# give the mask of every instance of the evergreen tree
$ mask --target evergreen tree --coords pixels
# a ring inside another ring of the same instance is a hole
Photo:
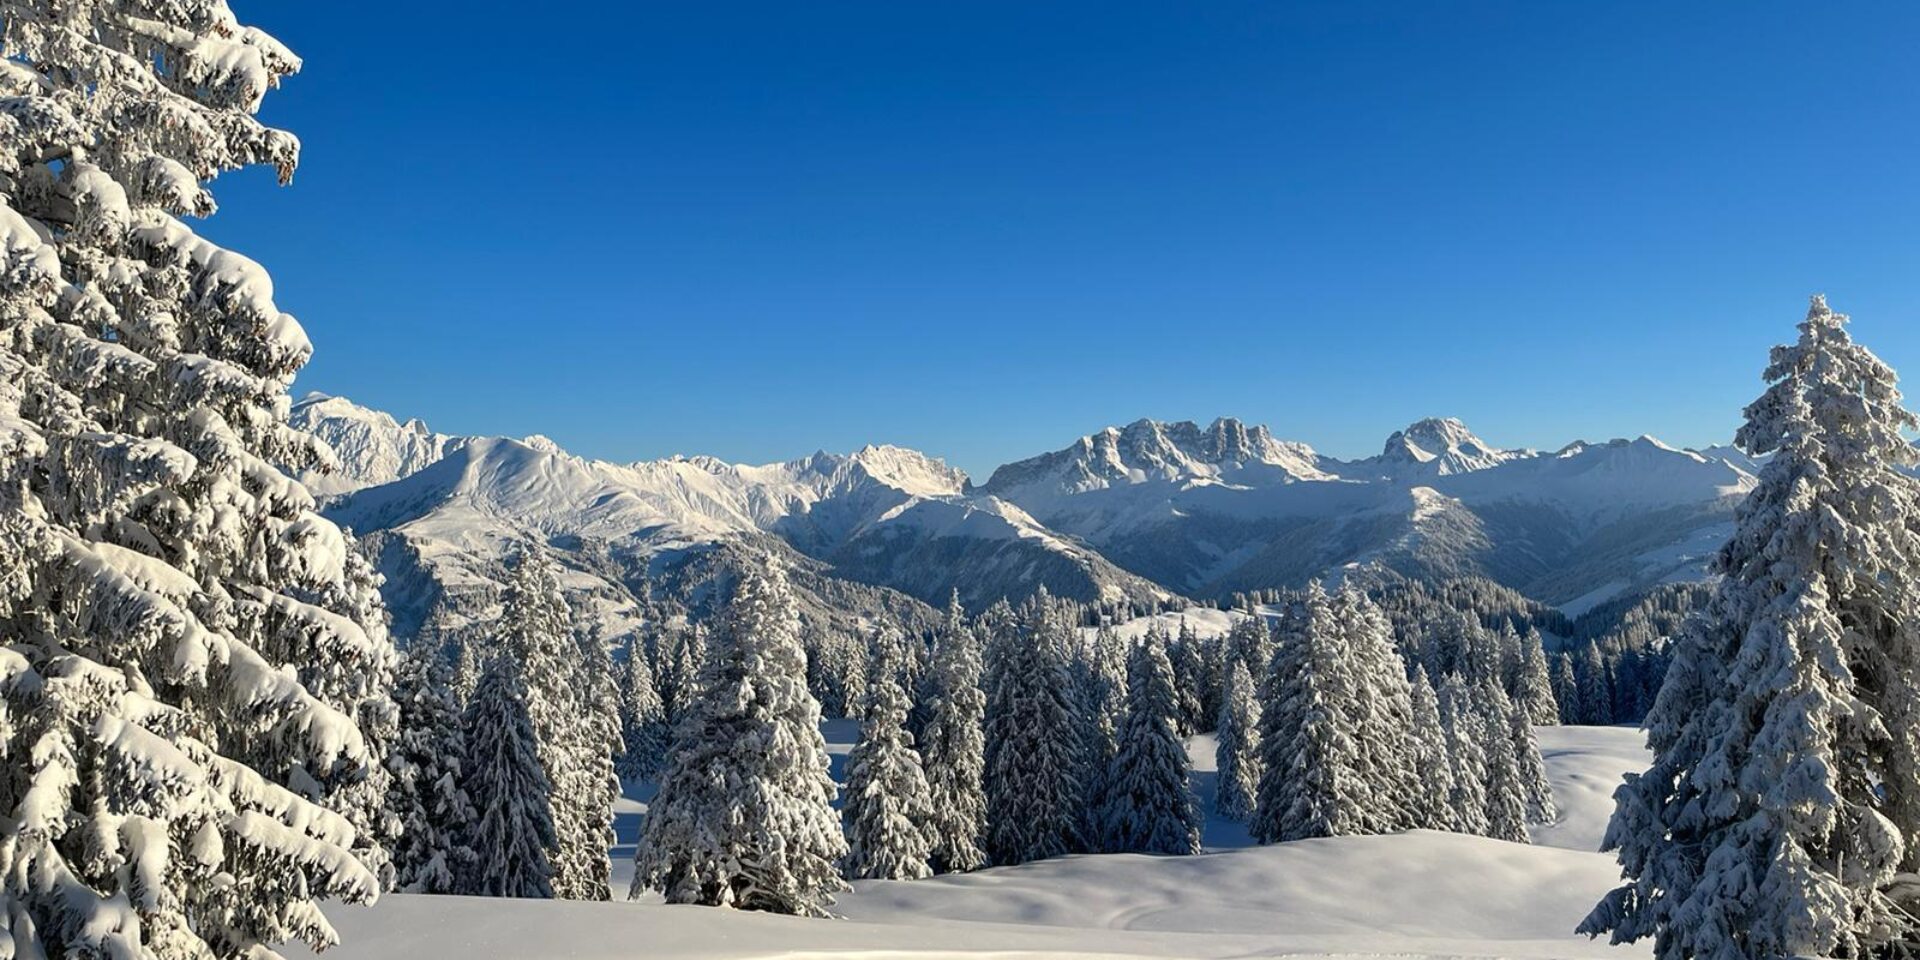
[[[1437,696],[1424,667],[1417,667],[1411,685],[1411,727],[1414,750],[1414,764],[1420,789],[1415,792],[1411,826],[1437,830],[1455,830],[1458,824],[1453,805],[1456,794],[1454,779],[1455,764]]]
[[[478,814],[461,781],[467,750],[460,711],[448,686],[452,669],[440,659],[438,650],[409,649],[397,677],[394,698],[399,708],[399,735],[386,761],[392,774],[387,813],[401,824],[399,840],[392,852],[399,888],[412,893],[451,893],[459,889],[459,878],[471,870],[475,855],[465,842],[466,827]]]
[[[1214,807],[1216,814],[1229,820],[1246,821],[1253,813],[1261,774],[1260,711],[1251,676],[1243,659],[1236,657],[1229,660],[1230,672],[1218,729],[1216,748],[1216,789]]]
[[[1487,683],[1476,705],[1475,728],[1483,737],[1486,772],[1485,796],[1487,825],[1486,836],[1521,843],[1529,842],[1526,826],[1528,819],[1529,785],[1523,779],[1514,736],[1510,732],[1511,719],[1519,716],[1517,708],[1497,684]]]
[[[543,551],[530,547],[515,564],[500,622],[502,633],[496,645],[502,654],[521,663],[527,703],[543,768],[551,785],[551,817],[556,846],[548,853],[554,896],[564,899],[605,900],[609,894],[612,805],[618,791],[611,767],[617,710],[612,704],[604,645],[574,636],[570,612],[560,591],[554,567]]]
[[[1614,722],[1612,685],[1605,663],[1596,644],[1589,644],[1581,652],[1577,673],[1580,699],[1580,722],[1589,725],[1606,725]]]
[[[1205,660],[1199,649],[1199,643],[1189,624],[1183,618],[1180,623],[1178,636],[1165,648],[1174,672],[1178,727],[1182,738],[1202,731],[1204,724],[1213,718],[1204,714],[1202,688],[1206,671]]]
[[[1285,625],[1264,693],[1261,739],[1265,756],[1254,816],[1249,825],[1252,837],[1263,843],[1368,832],[1366,759],[1358,737],[1358,688],[1341,644],[1341,631],[1330,599],[1316,580]]]
[[[831,803],[836,791],[820,726],[820,710],[805,683],[806,666],[792,594],[782,567],[749,570],[736,587],[695,688],[698,692],[676,723],[668,767],[645,820],[637,850],[633,893],[658,888],[673,902],[816,916],[825,915],[835,892],[844,888],[836,867],[848,850]]]
[[[665,762],[670,731],[665,709],[641,644],[637,642],[632,645],[622,671],[621,721],[623,749],[617,770],[620,777],[636,780],[651,780],[658,776]]]
[[[1580,688],[1573,669],[1571,655],[1563,652],[1553,657],[1552,680],[1556,702],[1558,706],[1560,722],[1564,724],[1577,724],[1582,722]]]
[[[1082,821],[1087,803],[1083,734],[1075,716],[1063,636],[1073,628],[1043,588],[1023,605],[1019,618],[996,614],[988,618],[997,628],[990,637],[987,662],[986,755],[985,782],[988,816],[985,844],[991,862],[1009,865],[1086,850]]]
[[[1332,610],[1339,634],[1337,655],[1346,659],[1353,689],[1347,700],[1362,758],[1363,794],[1367,801],[1361,813],[1361,833],[1384,833],[1414,827],[1414,795],[1423,788],[1416,778],[1416,759],[1411,737],[1412,716],[1411,693],[1404,663],[1394,646],[1390,625],[1383,613],[1366,595],[1349,583],[1334,597]]]
[[[1522,659],[1512,694],[1513,699],[1519,704],[1529,723],[1537,725],[1553,725],[1560,722],[1560,707],[1555,695],[1555,683],[1550,675],[1541,638],[1537,632],[1530,632],[1522,641]]]
[[[499,655],[489,663],[464,714],[463,729],[468,751],[463,768],[463,789],[481,815],[467,823],[464,845],[474,853],[470,869],[460,880],[459,893],[493,897],[548,898],[554,896],[549,853],[556,843],[551,811],[551,785],[541,764],[521,670],[509,656]]]
[[[1507,718],[1507,726],[1516,762],[1516,772],[1528,822],[1545,824],[1553,822],[1558,816],[1545,766],[1531,720],[1523,706],[1515,702]]]
[[[395,731],[390,691],[395,661],[372,578],[340,529],[320,516],[311,493],[276,469],[326,468],[333,459],[321,442],[288,426],[288,387],[313,350],[301,326],[274,303],[271,279],[259,265],[196,234],[180,219],[214,213],[209,183],[222,172],[269,163],[287,183],[297,162],[298,140],[255,119],[263,96],[301,62],[268,34],[240,24],[222,0],[164,3],[0,1],[5,53],[0,172],[0,638],[0,756],[7,758],[0,794],[0,955],[25,958],[262,956],[289,939],[325,948],[337,939],[317,905],[371,900],[384,873],[386,747]]]
[[[884,631],[876,642],[860,741],[848,754],[846,791],[842,811],[849,837],[844,872],[849,879],[919,879],[932,875],[928,862],[931,846],[926,828],[932,816],[930,793],[919,756],[905,727],[910,705],[904,690],[903,646],[897,631]]]
[[[1129,655],[1127,711],[1109,773],[1100,820],[1103,826],[1103,848],[1110,851],[1192,855],[1200,851],[1201,821],[1190,787],[1188,754],[1177,726],[1180,707],[1174,688],[1173,670],[1160,637],[1151,633]]]
[[[1736,530],[1714,560],[1719,581],[1707,606],[1679,639],[1664,686],[1646,723],[1654,763],[1620,787],[1604,846],[1618,851],[1628,881],[1599,904],[1580,929],[1622,942],[1653,937],[1658,958],[1870,955],[1909,934],[1911,920],[1886,892],[1913,835],[1915,669],[1916,481],[1902,471],[1916,456],[1902,433],[1918,421],[1903,408],[1893,371],[1848,336],[1845,320],[1816,296],[1795,344],[1775,348],[1765,375],[1770,386],[1748,409],[1735,443],[1751,455],[1767,457],[1756,486],[1736,512]]]
[[[966,621],[955,590],[947,617],[936,639],[935,656],[929,684],[931,701],[922,756],[928,784],[930,811],[927,829],[931,845],[929,862],[938,872],[966,872],[985,866],[986,860],[981,844],[986,817],[983,721],[986,699],[981,687],[982,664],[977,631]]]
[[[1439,707],[1452,765],[1451,790],[1449,796],[1450,818],[1454,832],[1488,836],[1490,831],[1487,787],[1489,776],[1486,747],[1490,735],[1461,675],[1452,674],[1443,678],[1438,694]]]

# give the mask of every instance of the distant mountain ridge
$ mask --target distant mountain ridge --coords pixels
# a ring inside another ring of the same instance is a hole
[[[1361,568],[1386,576],[1485,575],[1545,601],[1577,608],[1668,580],[1699,578],[1704,559],[1725,533],[1732,504],[1752,486],[1752,462],[1734,452],[1681,451],[1649,438],[1570,444],[1552,454],[1494,447],[1455,419],[1423,419],[1391,435],[1378,456],[1345,462],[1228,417],[1206,424],[1143,420],[1090,433],[1061,449],[1002,466],[982,485],[935,457],[891,445],[752,466],[698,456],[619,464],[574,457],[543,436],[521,440],[448,436],[335,397],[314,395],[295,405],[293,423],[332,444],[342,465],[335,475],[303,478],[330,500],[329,516],[379,540],[401,618],[418,622],[441,596],[490,590],[500,559],[522,542],[542,541],[585,579],[579,590],[614,608],[643,606],[663,590],[692,597],[686,570],[706,570],[708,554],[739,550],[782,553],[816,573],[820,584],[843,581],[877,604],[939,603],[955,589],[974,610],[1003,596],[1018,599],[1041,587],[1075,599],[1154,603],[1181,596],[1211,599]],[[604,613],[611,625],[638,613]]]

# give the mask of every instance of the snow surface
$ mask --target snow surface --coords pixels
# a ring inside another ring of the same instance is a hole
[[[1592,852],[1612,808],[1608,796],[1623,773],[1646,763],[1639,731],[1626,728],[1542,727],[1538,732],[1562,819],[1536,832],[1534,846],[1428,831],[1381,837],[1337,838],[1249,848],[1235,824],[1208,823],[1209,853],[1194,857],[1080,856],[920,881],[861,881],[835,908],[845,920],[809,920],[649,902],[577,903],[388,895],[373,909],[330,909],[344,944],[327,955],[338,960],[476,960],[480,958],[677,958],[1102,957],[1523,958],[1529,960],[1648,956],[1649,950],[1587,941],[1569,932],[1618,875],[1611,857]],[[1202,803],[1211,795],[1212,742],[1203,736],[1189,744]],[[619,807],[619,833],[630,844],[648,789],[637,784]],[[836,775],[857,728],[838,719],[824,725]],[[630,846],[616,849],[616,896],[624,890]]]

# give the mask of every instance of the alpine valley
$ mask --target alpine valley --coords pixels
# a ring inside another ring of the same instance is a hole
[[[397,633],[411,636],[432,618],[451,626],[494,615],[510,556],[525,542],[542,542],[564,566],[565,588],[586,625],[611,639],[649,618],[707,609],[729,553],[764,552],[786,557],[805,613],[827,622],[884,610],[909,622],[927,620],[954,590],[969,609],[1045,589],[1068,598],[1144,609],[1218,600],[1321,578],[1485,577],[1570,614],[1665,583],[1701,579],[1708,556],[1729,534],[1733,507],[1754,484],[1755,465],[1732,449],[1682,450],[1649,437],[1572,443],[1554,452],[1494,448],[1456,419],[1426,419],[1389,436],[1379,456],[1344,462],[1230,418],[1204,425],[1143,420],[1080,437],[1061,449],[1002,466],[981,484],[932,456],[887,445],[754,467],[695,456],[622,464],[576,458],[547,438],[452,437],[330,395],[311,394],[294,407],[292,422],[334,448],[337,467],[301,478],[328,500],[327,515],[369,540],[379,559]]]

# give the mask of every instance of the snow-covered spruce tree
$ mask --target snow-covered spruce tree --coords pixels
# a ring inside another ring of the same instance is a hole
[[[920,757],[905,726],[910,703],[902,685],[905,679],[903,642],[897,631],[883,631],[876,639],[860,739],[847,757],[847,780],[842,812],[849,840],[843,871],[849,879],[920,879],[931,875],[928,828],[931,818],[931,800]]]
[[[551,785],[551,809],[555,846],[549,853],[554,897],[565,899],[607,900],[610,866],[607,852],[612,843],[612,804],[618,792],[611,765],[618,712],[609,697],[604,647],[575,638],[571,615],[560,589],[552,562],[538,547],[527,547],[514,564],[494,648],[521,664],[528,713],[532,721],[542,766]]]
[[[1915,481],[1901,472],[1915,457],[1902,432],[1917,422],[1901,405],[1894,372],[1846,334],[1845,319],[1816,297],[1794,345],[1775,348],[1765,374],[1770,386],[1748,409],[1735,443],[1752,455],[1769,457],[1714,564],[1721,578],[1707,606],[1684,631],[1646,726],[1655,761],[1620,787],[1604,846],[1618,851],[1627,882],[1599,903],[1580,930],[1622,942],[1651,937],[1661,960],[1714,956],[1863,956],[1910,936],[1910,917],[1886,893],[1914,836],[1915,593],[1917,562]]]
[[[1263,617],[1255,613],[1235,620],[1225,640],[1229,655],[1241,661],[1246,667],[1250,675],[1257,682],[1266,675],[1274,650],[1272,632]],[[1223,682],[1228,678],[1223,670]]]
[[[1085,789],[1091,809],[1097,809],[1105,796],[1106,778],[1111,769],[1127,707],[1127,667],[1130,645],[1110,624],[1102,624],[1075,664],[1080,703],[1077,709],[1085,727],[1085,759],[1091,775]]]
[[[659,774],[665,762],[670,731],[665,710],[642,644],[634,642],[621,669],[621,703],[622,751],[616,768],[620,777],[636,780],[651,780]]]
[[[1486,767],[1485,799],[1487,823],[1486,836],[1521,843],[1529,842],[1527,826],[1531,785],[1524,781],[1514,738],[1510,732],[1510,722],[1517,714],[1517,709],[1497,683],[1486,683],[1477,701],[1474,729],[1485,749]]]
[[[1062,635],[1074,629],[1043,588],[1023,605],[1020,616],[992,615],[988,619],[997,626],[987,648],[987,703],[985,716],[987,823],[985,845],[990,861],[1004,866],[1086,850],[1083,823],[1087,808],[1082,729],[1074,712],[1077,702],[1072,691]]]
[[[1411,740],[1412,710],[1405,664],[1394,645],[1391,625],[1377,605],[1352,584],[1346,584],[1333,599],[1332,611],[1339,629],[1341,654],[1347,661],[1355,688],[1351,703],[1355,712],[1356,736],[1363,758],[1364,793],[1368,799],[1361,816],[1361,833],[1385,833],[1414,827],[1414,794],[1423,788],[1416,778],[1416,758]]]
[[[1522,640],[1522,658],[1511,696],[1523,710],[1529,722],[1538,725],[1554,725],[1560,723],[1560,707],[1555,696],[1554,683],[1550,674],[1541,638],[1537,631],[1530,631]]]
[[[1506,725],[1516,762],[1516,770],[1528,822],[1544,824],[1553,822],[1558,816],[1543,758],[1540,752],[1532,721],[1523,705],[1515,702],[1509,712]]]
[[[1412,810],[1412,827],[1437,830],[1454,830],[1457,826],[1452,807],[1455,790],[1453,775],[1454,763],[1446,726],[1443,720],[1437,696],[1424,667],[1417,667],[1411,685],[1411,731],[1414,749],[1414,765],[1420,789],[1416,791]]]
[[[1117,749],[1105,780],[1105,792],[1097,820],[1102,826],[1101,848],[1108,851],[1191,855],[1200,851],[1201,819],[1190,786],[1189,758],[1177,725],[1180,707],[1174,687],[1173,670],[1160,635],[1151,632],[1129,653],[1127,711],[1117,739]]]
[[[1254,683],[1243,659],[1235,657],[1229,660],[1229,674],[1221,715],[1217,723],[1215,813],[1228,820],[1245,821],[1254,812],[1261,769],[1262,752],[1260,748],[1260,707],[1255,695]]]
[[[820,728],[820,708],[807,689],[797,613],[784,570],[777,563],[745,572],[725,610],[721,629],[712,637],[695,696],[675,725],[668,766],[644,823],[637,851],[633,893],[661,889],[668,901],[824,917],[836,891],[845,888],[837,869],[848,848],[832,803],[836,790]]]
[[[462,719],[467,751],[463,767],[463,790],[480,814],[463,825],[463,845],[474,854],[470,868],[458,878],[458,892],[482,897],[549,898],[554,895],[549,854],[555,843],[550,782],[541,763],[521,666],[503,653],[490,659]]]
[[[1204,714],[1202,689],[1207,671],[1206,662],[1197,637],[1189,624],[1183,618],[1179,625],[1178,634],[1165,648],[1174,672],[1175,691],[1178,710],[1179,730],[1182,736],[1188,736],[1198,732],[1214,718]]]
[[[467,751],[460,710],[449,688],[451,669],[440,657],[439,650],[409,649],[396,680],[394,698],[399,708],[399,735],[386,759],[392,785],[387,799],[389,814],[401,824],[400,837],[392,852],[399,888],[408,892],[449,893],[458,890],[458,878],[470,870],[475,856],[462,835],[478,814],[462,785],[462,767]]]
[[[1614,723],[1612,682],[1604,660],[1597,645],[1589,643],[1580,654],[1577,673],[1579,688],[1580,705],[1579,709],[1580,723],[1591,725],[1604,725]]]
[[[1563,652],[1553,656],[1551,677],[1559,715],[1559,722],[1563,724],[1576,724],[1581,722],[1579,686],[1569,653]]]
[[[336,939],[316,904],[329,898],[363,902],[377,894],[386,730],[360,730],[363,718],[390,726],[392,653],[378,605],[342,532],[316,514],[311,496],[272,465],[324,466],[325,447],[286,426],[288,384],[312,352],[300,325],[274,305],[270,280],[257,264],[200,238],[176,218],[214,212],[205,182],[225,171],[268,162],[290,179],[298,141],[253,119],[263,94],[300,61],[268,35],[240,25],[221,0],[143,6],[85,0],[56,4],[0,1],[0,117],[0,532],[0,741],[9,775],[1,779],[0,950],[18,956],[271,956],[271,945],[296,939],[323,946]]]
[[[1449,819],[1454,832],[1487,836],[1489,831],[1488,814],[1488,760],[1486,749],[1489,734],[1468,687],[1459,674],[1450,674],[1444,677],[1437,692],[1441,717],[1452,767]]]
[[[1287,617],[1264,692],[1261,739],[1264,756],[1256,808],[1249,825],[1251,836],[1263,843],[1369,832],[1367,783],[1365,751],[1359,742],[1358,691],[1331,600],[1318,581],[1310,584],[1296,611]]]
[[[706,654],[707,638],[704,625],[694,624],[671,632],[670,641],[662,652],[658,682],[669,725],[676,724],[682,711],[697,698],[700,671]]]
[[[921,755],[928,784],[931,809],[927,827],[930,844],[930,865],[938,872],[966,872],[985,866],[986,860],[981,844],[986,819],[983,724],[986,697],[981,689],[982,662],[977,630],[966,621],[956,590],[936,640],[934,660],[928,684],[930,702]]]

